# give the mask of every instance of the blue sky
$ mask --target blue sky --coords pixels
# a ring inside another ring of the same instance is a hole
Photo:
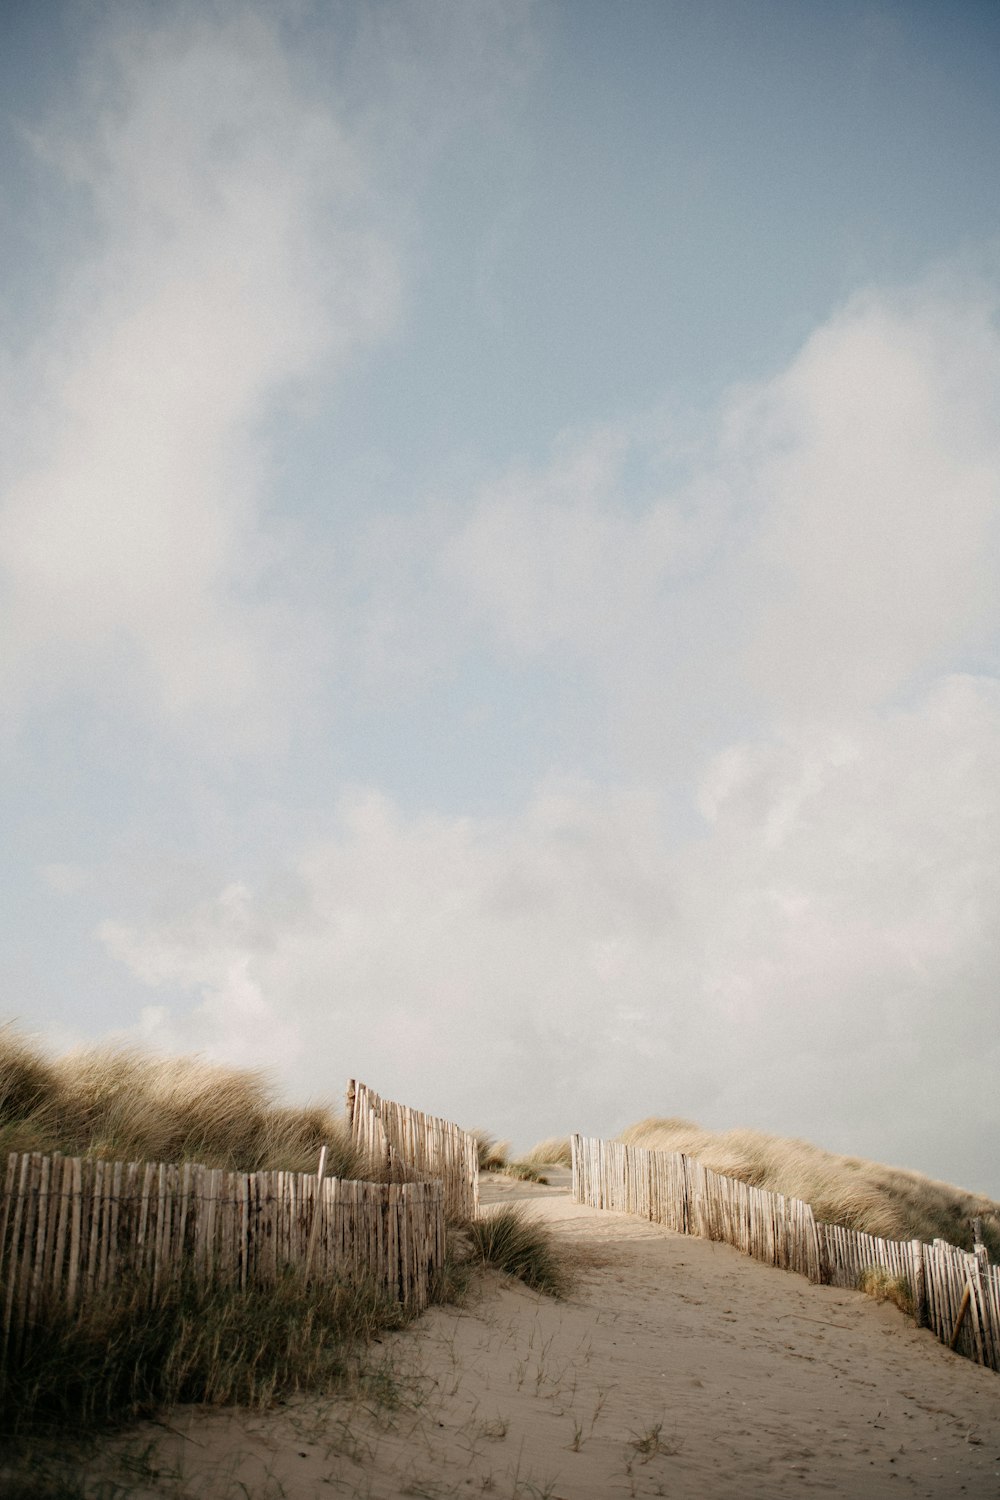
[[[1000,213],[996,191],[1000,14],[988,4],[291,4],[7,6],[2,24],[3,394],[9,440],[0,459],[0,747],[5,785],[2,974],[5,1012],[56,1048],[110,1038],[268,1067],[289,1098],[333,1097],[351,1075],[408,1102],[528,1143],[560,1129],[607,1133],[651,1112],[774,1129],[1000,1193],[995,1160],[1000,833],[997,529],[1000,493]]]

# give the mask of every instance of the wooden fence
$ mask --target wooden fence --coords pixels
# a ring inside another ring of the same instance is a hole
[[[372,1278],[384,1293],[410,1306],[424,1308],[443,1264],[445,1247],[444,1192],[438,1182],[391,1184],[347,1181],[278,1171],[243,1174],[193,1165],[130,1163],[15,1153],[8,1157],[0,1217],[0,1349],[18,1343],[43,1302],[54,1296],[72,1304],[125,1277],[149,1289],[150,1298],[184,1271],[203,1281],[251,1286],[272,1282],[290,1267],[314,1277]]]
[[[479,1204],[478,1144],[474,1135],[452,1123],[382,1098],[364,1084],[352,1080],[348,1088],[347,1107],[352,1138],[376,1169],[383,1170],[392,1178],[397,1175],[437,1179],[443,1184],[446,1214],[466,1220],[477,1216]]]
[[[918,1240],[892,1241],[816,1220],[810,1204],[746,1184],[710,1170],[686,1154],[656,1151],[577,1136],[572,1138],[574,1199],[594,1207],[639,1215],[676,1231],[724,1242],[763,1262],[806,1275],[813,1282],[857,1289],[863,1273],[877,1268],[908,1283],[916,1321],[959,1352],[995,1370],[1000,1370],[1000,1267],[990,1265],[984,1246],[970,1253],[939,1239],[928,1245]]]

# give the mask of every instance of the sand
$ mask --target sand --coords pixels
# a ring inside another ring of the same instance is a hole
[[[952,1353],[896,1310],[853,1292],[811,1286],[800,1277],[759,1265],[726,1246],[676,1235],[636,1219],[574,1205],[567,1189],[493,1180],[483,1199],[523,1199],[551,1225],[577,1264],[576,1288],[565,1302],[552,1301],[494,1274],[483,1279],[464,1308],[437,1308],[375,1348],[371,1384],[349,1398],[298,1400],[267,1414],[174,1410],[166,1427],[151,1424],[100,1455],[102,1471],[128,1454],[130,1495],[267,1500],[351,1496],[374,1500],[477,1495],[575,1500],[668,1496],[673,1500],[774,1500],[822,1493],[848,1497],[1000,1497],[1000,1377]]]

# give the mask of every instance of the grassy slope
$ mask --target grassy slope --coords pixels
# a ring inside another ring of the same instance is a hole
[[[329,1147],[328,1172],[336,1177],[364,1176],[342,1118],[326,1107],[287,1108],[277,1104],[264,1074],[214,1065],[194,1057],[159,1058],[134,1049],[88,1049],[50,1060],[10,1026],[0,1027],[0,1159],[12,1150],[60,1151],[69,1155],[96,1155],[108,1159],[180,1162],[190,1160],[234,1170],[314,1170],[322,1144]]]
[[[917,1172],[834,1154],[803,1141],[778,1137],[748,1129],[709,1132],[685,1120],[652,1117],[627,1128],[620,1138],[632,1145],[689,1154],[713,1170],[811,1204],[818,1219],[892,1239],[920,1238],[926,1241],[939,1237],[971,1249],[972,1243],[971,1218],[978,1216],[983,1220],[984,1238],[994,1260],[1000,1260],[1000,1203],[929,1178]]]
[[[379,1329],[401,1325],[405,1312],[364,1283],[318,1283],[290,1273],[276,1287],[207,1288],[185,1283],[154,1299],[148,1286],[117,1283],[71,1310],[55,1302],[40,1309],[17,1359],[0,1358],[0,1442],[30,1444],[48,1435],[132,1418],[178,1401],[261,1405],[303,1387],[318,1392],[338,1384],[353,1350]],[[371,1175],[350,1141],[344,1120],[323,1106],[296,1109],[278,1106],[264,1076],[187,1057],[157,1058],[133,1049],[93,1049],[50,1060],[10,1026],[0,1028],[0,1165],[9,1150],[55,1151],[123,1160],[196,1161],[233,1170],[315,1170],[321,1145],[328,1145],[329,1174],[353,1179]],[[511,1272],[541,1289],[556,1291],[565,1283],[545,1232],[509,1212],[489,1224],[456,1226],[455,1237],[467,1257]],[[457,1294],[467,1278],[452,1254],[437,1291],[442,1299]]]

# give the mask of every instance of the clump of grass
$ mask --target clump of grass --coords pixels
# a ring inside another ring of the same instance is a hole
[[[300,1389],[323,1392],[335,1388],[345,1375],[352,1351],[381,1329],[400,1326],[406,1317],[400,1306],[366,1282],[306,1282],[291,1272],[272,1286],[206,1288],[186,1280],[152,1298],[148,1284],[132,1282],[110,1286],[73,1310],[57,1301],[42,1309],[27,1335],[20,1357],[0,1365],[0,1438],[16,1446],[134,1419],[179,1402],[260,1407]]]
[[[477,1129],[472,1132],[477,1144],[479,1171],[484,1172],[495,1172],[522,1180],[546,1183],[547,1179],[540,1172],[540,1166],[554,1163],[558,1158],[537,1155],[537,1148],[525,1157],[518,1160],[510,1160],[510,1142],[500,1141],[482,1129]],[[558,1142],[542,1143],[556,1146]]]
[[[572,1167],[571,1141],[569,1137],[554,1137],[541,1140],[527,1152],[523,1160],[528,1163],[538,1166],[553,1166]]]
[[[476,1129],[471,1132],[477,1144],[479,1170],[483,1172],[490,1171],[505,1171],[508,1163],[510,1142],[500,1141],[483,1129]]]
[[[681,1451],[682,1443],[676,1439],[665,1439],[662,1435],[663,1421],[654,1424],[643,1433],[632,1432],[630,1443],[642,1463],[647,1463],[653,1458],[660,1455],[675,1456]]]
[[[860,1274],[858,1280],[858,1290],[867,1294],[879,1302],[891,1302],[909,1316],[913,1316],[915,1309],[913,1293],[909,1279],[903,1275],[892,1275],[882,1267],[866,1267]]]
[[[976,1216],[983,1220],[983,1239],[994,1261],[1000,1260],[1000,1203],[910,1171],[852,1157],[839,1156],[803,1141],[783,1138],[748,1129],[712,1132],[685,1120],[650,1118],[628,1128],[620,1138],[631,1145],[693,1155],[709,1168],[753,1185],[809,1202],[819,1220],[886,1238],[932,1240],[939,1237],[970,1250],[973,1244],[971,1222]]]
[[[125,1160],[192,1161],[243,1172],[273,1169],[312,1171],[322,1146],[328,1146],[327,1169],[332,1176],[354,1178],[367,1174],[341,1116],[322,1106],[291,1108],[279,1104],[264,1073],[222,1066],[196,1057],[158,1057],[134,1048],[88,1048],[52,1061],[10,1026],[0,1027],[0,1152],[33,1150]]]
[[[540,1184],[547,1184],[548,1180],[541,1172],[538,1166],[526,1160],[507,1162],[501,1170],[503,1175],[519,1180],[534,1182]]]
[[[566,1293],[569,1281],[568,1272],[558,1253],[551,1234],[544,1225],[528,1215],[521,1204],[507,1204],[466,1226],[473,1253],[483,1264],[516,1277],[533,1289],[558,1298]]]

